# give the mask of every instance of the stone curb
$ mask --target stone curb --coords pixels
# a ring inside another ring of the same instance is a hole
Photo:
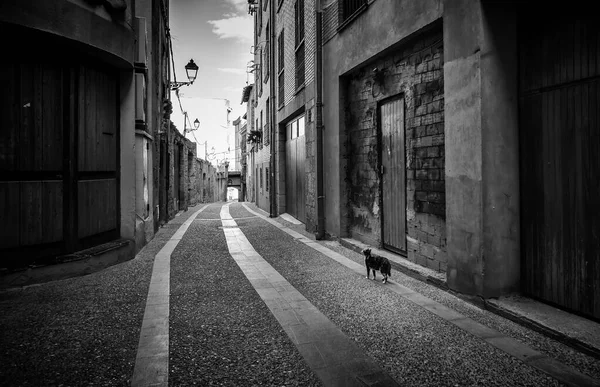
[[[8,290],[16,288],[86,275],[94,273],[105,269],[111,266],[133,259],[135,246],[132,240],[124,239],[109,242],[99,246],[77,252],[63,257],[55,262],[37,265],[32,265],[27,268],[0,274],[0,290]]]
[[[418,280],[429,283],[461,299],[477,306],[482,309],[489,311],[495,314],[508,319],[520,325],[533,330],[553,339],[589,356],[600,359],[600,348],[595,347],[576,338],[567,335],[551,327],[541,324],[515,312],[502,307],[480,297],[470,296],[455,292],[448,287],[446,282],[434,277],[425,275],[409,267],[407,267],[397,262],[391,261],[391,264],[394,269]],[[361,247],[352,243],[346,239],[340,238],[335,238],[342,246],[358,253],[362,252]]]
[[[486,310],[508,319],[562,343],[575,349],[580,352],[600,360],[600,349],[594,346],[584,342],[574,337],[572,337],[545,325],[521,315],[494,303],[489,301],[484,301],[484,306]]]

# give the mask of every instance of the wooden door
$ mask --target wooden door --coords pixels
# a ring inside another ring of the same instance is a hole
[[[64,154],[65,128],[63,124],[63,116],[69,100],[64,97],[66,71],[60,63],[29,63],[14,56],[10,56],[0,63],[0,141],[0,233],[0,254],[3,258],[0,266],[21,265],[47,254],[57,254],[63,251],[65,234],[64,202],[66,166],[63,158]]]
[[[533,13],[523,13],[520,25],[520,137],[522,280],[523,292],[531,296],[584,315],[600,318],[600,33],[598,21],[562,12],[551,17],[531,18]]]
[[[393,251],[406,252],[406,177],[404,123],[404,98],[394,98],[379,105],[379,115],[381,142],[381,172],[382,222],[382,239],[383,247]]]
[[[79,70],[79,94],[77,140],[77,170],[75,174],[77,198],[77,234],[79,248],[89,247],[118,237],[119,214],[118,147],[119,142],[118,117],[118,90],[116,73],[93,66],[81,66]]]
[[[0,135],[0,201],[4,204],[0,210],[0,256],[3,260],[0,264],[8,266],[22,266],[86,248],[119,237],[118,164],[118,85],[115,73],[86,64],[81,56],[70,58],[68,52],[57,52],[55,57],[42,58],[21,56],[13,56],[0,64]]]
[[[286,126],[286,212],[302,222],[306,222],[306,211],[305,206],[306,198],[305,143],[305,118],[302,116],[295,119]]]

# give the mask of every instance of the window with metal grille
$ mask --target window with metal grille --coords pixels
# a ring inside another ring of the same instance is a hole
[[[304,85],[305,78],[305,64],[304,41],[304,0],[297,0],[295,4],[295,69],[295,85],[297,89]]]
[[[268,193],[269,189],[269,168],[265,168],[265,184],[266,190]]]
[[[284,74],[284,30],[282,30],[278,38],[278,105],[281,107],[284,103],[284,90],[285,92],[284,83],[284,79],[285,81]]]
[[[340,0],[339,5],[339,16],[340,18],[339,23],[342,24],[348,20],[357,13],[361,11],[365,8],[367,4],[367,0]]]

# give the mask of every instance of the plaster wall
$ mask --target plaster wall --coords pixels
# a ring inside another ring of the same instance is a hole
[[[46,32],[69,39],[82,50],[92,55],[96,55],[115,67],[130,68],[133,61],[133,53],[132,6],[131,1],[127,1],[128,5],[125,11],[109,12],[105,6],[92,4],[82,0],[53,1],[20,0],[18,1],[0,1],[0,21],[16,24]]]
[[[133,70],[121,72],[120,77],[120,166],[120,190],[121,238],[136,240],[136,169],[135,150],[135,130],[134,126],[135,106],[135,84]]]
[[[438,0],[413,1],[409,0],[378,0],[369,3],[368,8],[343,29],[336,33],[323,32],[327,40],[323,48],[323,83],[324,159],[325,228],[329,235],[348,236],[346,220],[348,216],[345,175],[347,161],[345,157],[346,129],[343,124],[343,107],[345,103],[342,97],[345,87],[340,77],[359,66],[375,59],[412,34],[441,18],[443,10],[443,1]],[[331,7],[337,7],[337,2],[331,2],[323,12],[331,14]],[[337,26],[336,21],[326,24],[334,31]]]
[[[484,297],[494,297],[517,290],[520,276],[519,233],[518,109],[517,98],[516,13],[512,6],[462,0],[446,2],[444,9],[445,101],[447,223],[448,263],[447,282],[452,290]]]

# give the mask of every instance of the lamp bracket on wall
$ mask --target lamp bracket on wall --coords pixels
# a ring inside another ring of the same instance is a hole
[[[255,56],[259,48],[263,48],[261,46],[261,44],[265,43],[264,44],[270,43],[268,39],[265,40],[261,41],[259,41],[257,46],[251,46],[251,51],[249,52]]]

